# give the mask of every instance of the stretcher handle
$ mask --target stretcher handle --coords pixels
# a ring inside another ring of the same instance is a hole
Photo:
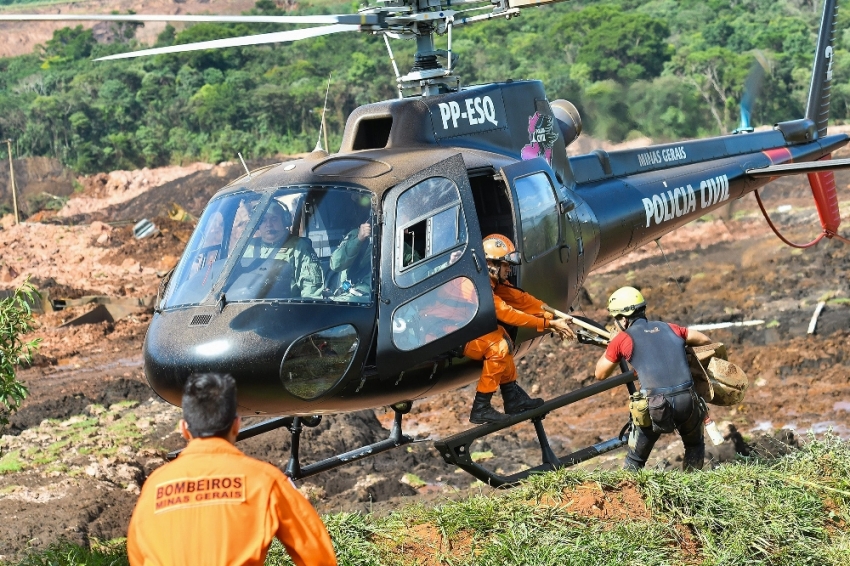
[[[610,333],[597,327],[551,307],[545,304],[542,309],[549,312],[558,318],[566,320],[576,325],[602,337],[608,340],[612,339]]]

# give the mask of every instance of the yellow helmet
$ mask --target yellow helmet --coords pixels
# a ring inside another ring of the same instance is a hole
[[[622,287],[614,292],[610,297],[608,303],[608,310],[612,317],[616,317],[620,316],[629,317],[639,310],[646,307],[646,303],[644,297],[638,290],[632,287]]]
[[[501,261],[513,265],[521,265],[520,256],[511,240],[500,234],[491,234],[484,238],[483,243],[483,247],[486,259],[493,261]]]

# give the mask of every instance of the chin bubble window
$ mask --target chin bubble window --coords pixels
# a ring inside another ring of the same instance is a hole
[[[288,392],[302,399],[309,400],[315,399],[332,389],[345,374],[349,367],[359,344],[358,336],[354,326],[346,324],[314,333],[297,340],[288,349],[281,364],[280,377],[282,384]]]

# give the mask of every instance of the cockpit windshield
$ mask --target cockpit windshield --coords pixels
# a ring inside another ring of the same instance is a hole
[[[162,306],[168,308],[215,302],[224,294],[226,302],[255,301],[309,301],[368,304],[373,302],[373,231],[372,193],[362,189],[325,186],[298,186],[256,191],[235,192],[213,199],[205,210],[167,289]]]

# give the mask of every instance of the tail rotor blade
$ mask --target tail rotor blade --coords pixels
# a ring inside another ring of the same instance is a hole
[[[360,27],[356,25],[336,24],[332,25],[255,35],[170,46],[117,54],[99,58],[95,61],[115,60],[163,54],[178,53],[210,49],[289,42],[341,32],[359,31]]]
[[[740,127],[735,131],[753,131],[751,117],[753,108],[762,88],[765,71],[763,64],[757,59],[751,67],[750,71],[745,81],[743,93],[740,106]]]

